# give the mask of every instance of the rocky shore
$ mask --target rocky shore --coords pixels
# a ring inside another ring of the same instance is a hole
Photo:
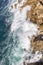
[[[35,63],[31,63],[26,65],[43,65],[43,62],[37,62]]]
[[[31,10],[29,11],[27,11],[27,19],[30,18],[30,22],[31,21],[36,24],[37,24],[39,32],[40,33],[36,36],[33,36],[32,40],[31,41],[31,45],[33,49],[34,52],[38,51],[42,53],[42,57],[41,60],[43,60],[43,0],[27,0],[21,8],[23,8],[27,6],[28,5],[32,6],[31,7]],[[26,65],[43,65],[43,62],[36,62],[38,63],[28,64]]]

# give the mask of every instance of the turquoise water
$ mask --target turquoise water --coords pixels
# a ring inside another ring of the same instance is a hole
[[[20,65],[18,64],[22,57],[20,56],[22,55],[18,55],[23,53],[23,49],[20,48],[22,47],[18,48],[19,47],[18,43],[19,43],[17,34],[14,33],[14,39],[13,37],[13,33],[10,32],[10,27],[12,23],[13,17],[13,13],[10,13],[8,10],[9,5],[10,7],[11,2],[15,2],[14,1],[6,0],[0,0],[0,65]],[[17,57],[16,55],[17,53]]]

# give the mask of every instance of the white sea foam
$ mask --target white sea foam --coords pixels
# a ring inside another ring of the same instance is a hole
[[[30,20],[26,20],[26,15],[27,11],[31,9],[31,7],[29,6],[24,7],[21,12],[20,9],[21,4],[17,4],[16,10],[15,8],[11,9],[10,13],[11,12],[13,12],[14,16],[14,18],[11,25],[11,31],[13,34],[13,41],[15,41],[14,37],[14,33],[16,33],[18,36],[19,40],[19,44],[17,45],[19,45],[17,49],[16,47],[17,52],[15,52],[14,57],[16,55],[17,57],[17,55],[22,57],[21,62],[20,60],[20,64],[24,59],[25,55],[27,58],[27,55],[30,56],[32,57],[30,59],[28,58],[29,59],[24,62],[29,63],[27,62],[32,63],[38,61],[39,61],[42,55],[37,53],[33,54],[30,52],[33,52],[29,50],[32,50],[30,44],[31,46],[31,42],[30,41],[33,35],[37,35],[38,33],[38,29],[37,25],[30,22]],[[24,52],[20,54],[20,48],[23,49],[27,50],[25,51]],[[23,0],[23,2],[24,2],[24,1]],[[28,53],[29,52],[31,53]],[[33,55],[34,55],[34,56],[33,57]]]

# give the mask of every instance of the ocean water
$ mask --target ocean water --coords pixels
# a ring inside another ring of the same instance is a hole
[[[12,9],[11,6],[13,4],[19,2],[16,0],[0,0],[0,65],[23,65],[24,60],[26,63],[32,63],[40,60],[40,59],[42,55],[40,52],[38,55],[38,50],[34,55],[32,52],[33,49],[31,47],[31,42],[30,41],[33,35],[37,35],[39,33],[37,25],[30,22],[30,20],[26,20],[26,14],[27,10],[30,10],[32,8],[30,6],[26,6],[21,12],[20,10],[20,6],[24,4],[23,3],[25,0],[22,1],[22,3],[17,5],[17,7]]]

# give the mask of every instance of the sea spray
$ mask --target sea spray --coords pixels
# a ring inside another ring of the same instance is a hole
[[[37,35],[38,34],[38,28],[36,24],[33,24],[33,23],[32,24],[30,20],[26,20],[26,14],[28,10],[30,10],[31,8],[30,6],[27,6],[20,11],[20,6],[23,5],[23,2],[26,1],[24,0],[22,1],[22,4],[20,5],[20,4],[18,4],[18,1],[16,2],[17,3],[17,7],[16,8],[11,8],[12,5],[15,4],[15,1],[13,0],[11,1],[10,0],[8,2],[10,2],[10,4],[8,3],[7,8],[5,7],[7,10],[4,9],[4,14],[1,13],[1,15],[3,15],[7,18],[5,18],[5,24],[7,27],[4,28],[4,29],[7,28],[6,32],[4,33],[5,36],[7,34],[7,37],[5,38],[6,39],[1,42],[1,45],[3,45],[3,47],[0,49],[1,51],[0,57],[2,57],[1,61],[0,62],[1,65],[23,65],[24,60],[26,63],[32,63],[32,60],[33,62],[36,62],[36,61],[40,60],[41,57],[41,54],[38,55],[37,53],[36,54],[32,54],[32,51],[33,49],[31,48],[31,42],[30,41],[33,35]],[[5,12],[7,11],[7,14]],[[26,60],[26,58],[28,59]],[[36,59],[36,61],[34,59]],[[3,10],[2,11],[3,12]],[[8,14],[10,14],[8,15]],[[9,16],[9,15],[11,15]],[[6,45],[4,46],[4,45]],[[10,26],[9,25],[10,25]],[[9,27],[8,26],[9,26]],[[8,27],[8,28],[7,27]],[[5,30],[4,30],[5,31]],[[39,58],[38,58],[39,57]]]

